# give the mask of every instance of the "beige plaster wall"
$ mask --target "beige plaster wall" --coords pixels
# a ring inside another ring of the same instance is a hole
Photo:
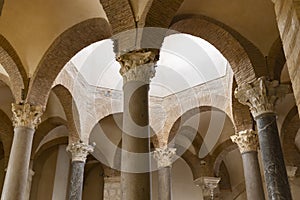
[[[58,153],[57,149],[51,152],[50,151],[48,158],[46,159],[42,169],[39,183],[37,193],[37,200],[43,199],[44,200],[52,200],[52,194],[55,176],[56,166],[57,155]]]
[[[88,173],[86,172],[83,191],[83,200],[98,200],[103,199],[103,186],[104,188],[103,173],[104,173],[100,165],[98,165],[89,170]]]

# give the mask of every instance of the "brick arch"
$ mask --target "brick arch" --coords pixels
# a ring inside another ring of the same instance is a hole
[[[126,0],[99,0],[105,12],[112,29],[113,34],[116,34],[121,32],[124,31],[136,28],[135,16],[134,15],[130,1]]]
[[[273,80],[280,80],[282,70],[286,62],[286,59],[284,54],[282,42],[280,37],[279,36],[273,43],[270,49],[267,59],[268,68],[269,72],[269,77]]]
[[[0,62],[3,67],[9,76],[9,83],[11,84],[7,84],[10,88],[13,94],[14,98],[16,102],[20,102],[22,99],[22,89],[23,89],[27,90],[28,80],[26,72],[24,67],[17,53],[13,47],[9,42],[4,36],[0,34]]]
[[[11,121],[4,111],[3,112],[0,108],[0,139],[2,142],[4,151],[5,165],[6,166],[7,164],[11,148],[11,146],[13,139],[13,125]]]
[[[283,123],[281,130],[281,135],[283,150],[286,165],[291,166],[295,166],[300,167],[300,151],[297,147],[295,143],[295,139],[297,135],[297,133],[300,127],[300,123],[299,116],[297,109],[297,106],[294,106],[289,112],[286,117]]]
[[[182,15],[175,18],[172,24],[169,28],[179,32],[193,35],[201,38],[207,41],[217,48],[223,55],[227,59],[231,66],[238,84],[239,85],[246,82],[251,82],[256,78],[267,74],[267,69],[266,69],[264,56],[262,54],[254,45],[245,38],[231,28],[222,23],[210,18],[204,16],[194,15]]]
[[[168,28],[170,25],[173,19],[184,0],[154,0],[148,2],[142,15],[141,14],[141,19],[139,22],[140,27],[153,27]]]
[[[59,73],[70,59],[77,53],[84,48],[95,42],[111,37],[111,32],[110,27],[108,23],[105,19],[99,18],[92,18],[84,21],[73,26],[68,29],[55,39],[42,58],[38,65],[29,88],[27,99],[28,102],[34,105],[39,105],[46,106],[46,104],[52,85]]]
[[[80,122],[78,110],[78,106],[74,100],[74,99],[71,93],[68,89],[61,85],[56,85],[52,90],[58,98],[64,110],[66,116],[67,122],[67,127],[69,134],[69,143],[72,143],[77,141],[81,139],[82,141],[81,132]]]

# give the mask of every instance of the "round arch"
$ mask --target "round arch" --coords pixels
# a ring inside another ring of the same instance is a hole
[[[184,33],[190,34],[201,38],[207,41],[217,48],[224,56],[227,59],[231,66],[238,84],[239,85],[246,82],[252,82],[256,78],[267,74],[264,57],[260,51],[251,43],[235,31],[223,24],[207,17],[196,15],[184,15],[182,16],[178,16],[170,27],[172,29]]]
[[[12,92],[16,102],[19,102],[26,96],[22,97],[23,93],[25,96],[26,90],[29,88],[26,88],[28,84],[29,81],[24,67],[17,53],[13,47],[9,42],[4,36],[0,34],[0,62],[3,67],[9,76],[7,81],[6,76],[1,76],[0,79],[1,80],[7,84],[10,88]],[[24,90],[23,92],[21,91]]]
[[[78,52],[89,45],[93,43],[107,38],[111,36],[111,32],[110,27],[108,23],[105,19],[101,18],[95,18],[86,20],[71,27],[60,35],[51,45],[42,58],[34,74],[33,79],[29,87],[27,99],[28,102],[34,105],[40,105],[45,106],[53,83],[59,73],[70,59]]]

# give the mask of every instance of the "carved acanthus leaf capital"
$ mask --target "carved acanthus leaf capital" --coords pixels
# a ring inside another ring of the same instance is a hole
[[[94,143],[91,145],[86,144],[80,141],[78,142],[74,142],[76,143],[69,144],[66,150],[70,152],[72,155],[72,162],[74,161],[85,162],[88,155],[88,154],[93,152],[94,151],[95,143]]]
[[[126,53],[117,57],[117,61],[119,62],[121,66],[120,73],[123,77],[125,83],[129,81],[140,81],[149,84],[151,79],[155,76],[155,67],[157,60],[158,62],[158,57],[159,53],[157,49],[140,49],[142,50],[137,50]]]
[[[258,145],[258,136],[256,131],[249,129],[250,130],[241,131],[234,135],[230,137],[232,141],[233,142],[237,144],[241,153],[244,153],[252,151],[257,151]]]
[[[156,148],[154,152],[153,151],[153,156],[157,163],[158,168],[161,168],[171,166],[173,161],[174,161],[174,157],[176,154],[176,148],[173,148],[163,147],[161,148]]]
[[[262,114],[269,113],[275,113],[274,108],[275,104],[278,99],[283,97],[291,91],[290,85],[285,85],[281,84],[277,81],[269,81],[264,77],[262,77],[251,83],[247,83],[243,84],[237,88],[236,88],[235,92],[235,96],[239,101],[241,103],[250,107],[250,110],[254,118]]]
[[[21,103],[17,104],[13,103],[12,106],[13,120],[12,118],[14,127],[20,127],[22,126],[34,129],[36,129],[39,124],[40,124],[41,120],[41,116],[43,113],[43,107],[41,106],[34,106],[27,103]]]

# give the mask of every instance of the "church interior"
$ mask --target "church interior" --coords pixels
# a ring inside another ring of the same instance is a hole
[[[172,200],[265,200],[288,200],[300,198],[300,21],[299,2],[295,0],[88,0],[30,0],[1,0],[0,5],[1,10],[0,21],[0,184],[1,200]]]

